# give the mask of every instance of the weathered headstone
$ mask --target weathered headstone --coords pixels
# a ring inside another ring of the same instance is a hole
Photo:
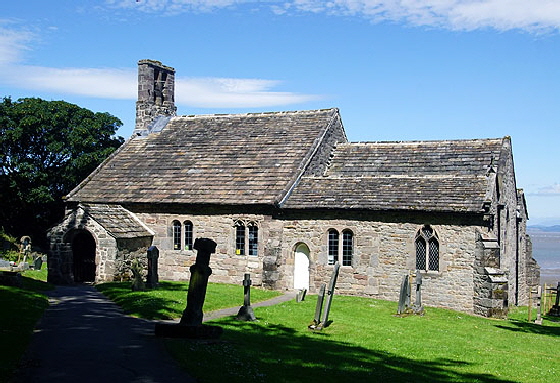
[[[296,296],[296,302],[299,302],[297,303],[304,301],[306,296],[307,290],[308,289],[303,289],[299,290]]]
[[[133,259],[130,268],[133,275],[132,284],[132,291],[145,291],[145,287],[146,287],[144,282],[142,272],[143,268],[141,262],[137,259]]]
[[[538,286],[537,287],[537,317],[534,322],[536,324],[542,325],[542,319],[541,314],[542,314],[541,310],[542,290],[542,286],[540,285]]]
[[[41,256],[38,256],[34,261],[34,269],[37,270],[41,270],[42,268],[43,260]]]
[[[146,286],[151,289],[155,289],[159,283],[158,268],[159,249],[155,246],[150,246],[147,251],[148,267],[147,275],[146,280],[147,278]]]
[[[340,266],[339,262],[335,262],[334,268],[327,290],[327,298],[324,311],[323,312],[321,323],[323,327],[328,326],[328,315],[329,315],[335,288],[337,278],[339,274]]]
[[[320,287],[318,295],[315,313],[314,319],[312,323],[307,327],[310,329],[314,329],[319,325],[320,321],[323,304],[326,287],[326,283],[322,283]]]
[[[415,302],[412,308],[414,313],[415,314],[419,315],[423,315],[424,313],[424,309],[422,304],[421,291],[422,279],[422,275],[421,273],[417,271],[415,279],[416,293]]]
[[[405,275],[401,284],[397,314],[400,315],[405,314],[410,307],[410,295],[411,295],[409,279],[409,274]]]
[[[252,321],[256,320],[255,314],[250,302],[250,287],[252,282],[250,278],[250,273],[245,273],[243,282],[244,290],[244,304],[240,308],[237,315],[237,320],[248,321]]]
[[[319,310],[316,309],[316,317],[313,324],[308,327],[313,330],[320,330],[329,325],[328,319],[328,315],[329,315],[337,279],[339,272],[340,268],[340,264],[336,261],[334,267],[328,286],[327,291],[327,297],[324,310],[322,314],[321,318],[317,324],[317,314],[320,314],[319,302],[317,307]],[[320,297],[322,302],[323,297]]]
[[[184,338],[195,339],[216,339],[221,336],[223,329],[218,326],[202,325],[203,313],[202,309],[204,302],[208,283],[208,279],[212,272],[211,268],[209,267],[210,255],[215,252],[216,246],[216,242],[208,238],[196,238],[193,249],[197,250],[197,257],[194,265],[190,267],[191,274],[187,297],[187,303],[179,324],[175,324],[157,323],[155,327],[155,335],[162,337]]]
[[[548,315],[558,317],[560,317],[560,283],[559,281],[556,290],[556,298],[555,303],[549,311]]]

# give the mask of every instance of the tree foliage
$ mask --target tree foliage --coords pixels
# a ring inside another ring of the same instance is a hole
[[[15,235],[34,235],[38,241],[48,228],[62,218],[63,210],[63,197],[97,167],[102,161],[122,144],[124,138],[115,136],[116,131],[122,124],[118,118],[107,113],[95,113],[87,109],[62,101],[47,101],[36,98],[25,98],[13,101],[7,96],[0,104],[0,227]]]

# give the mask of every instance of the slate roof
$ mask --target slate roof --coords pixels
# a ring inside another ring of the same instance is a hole
[[[413,210],[459,212],[481,212],[488,191],[489,183],[488,171],[491,167],[495,168],[498,163],[504,146],[503,139],[479,139],[471,140],[414,141],[404,142],[340,143],[335,150],[329,166],[324,176],[303,177],[282,207],[295,209],[306,208],[326,208],[392,210]]]
[[[154,235],[146,227],[142,225],[138,219],[129,211],[119,205],[95,204],[82,204],[82,206],[89,216],[102,226],[115,238],[134,238]]]
[[[68,195],[68,201],[100,203],[135,203],[242,204],[274,204],[281,200],[302,172],[329,125],[339,115],[337,108],[311,111],[174,117],[160,132],[130,139],[110,158]]]

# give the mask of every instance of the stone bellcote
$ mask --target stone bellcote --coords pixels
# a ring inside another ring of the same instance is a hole
[[[168,120],[163,123],[163,126],[171,117],[176,115],[176,108],[174,100],[175,82],[175,69],[164,65],[161,62],[152,60],[140,60],[138,63],[138,99],[136,105],[136,123],[134,135],[146,135],[153,131],[155,126],[162,125],[163,120]]]

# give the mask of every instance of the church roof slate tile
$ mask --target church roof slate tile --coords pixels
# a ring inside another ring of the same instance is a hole
[[[319,143],[322,133],[338,114],[338,109],[325,110],[227,115],[175,116],[161,132],[142,137],[135,137],[127,141],[116,154],[103,163],[96,171],[69,194],[68,201],[106,203],[206,203],[229,204],[274,204],[282,198],[304,169],[305,162]]]
[[[97,204],[82,204],[83,207],[92,218],[107,230],[110,234],[116,238],[133,238],[153,235],[131,212],[119,205]]]
[[[414,210],[460,212],[481,212],[490,182],[487,175],[491,165],[497,163],[503,150],[503,139],[478,139],[469,140],[348,143],[340,143],[335,149],[329,166],[323,177],[303,177],[290,195],[283,207],[296,209],[307,208],[326,208],[392,210]]]

